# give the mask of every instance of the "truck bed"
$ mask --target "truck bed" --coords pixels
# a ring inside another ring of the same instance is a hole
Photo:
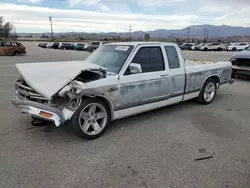
[[[204,81],[209,77],[213,76],[216,78],[219,85],[225,84],[230,82],[231,80],[232,67],[231,62],[228,61],[224,62],[204,61],[195,61],[185,60],[186,81],[186,84],[185,93],[187,93],[201,90]]]

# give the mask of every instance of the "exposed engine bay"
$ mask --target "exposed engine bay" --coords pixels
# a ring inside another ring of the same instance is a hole
[[[56,106],[60,108],[66,108],[71,110],[75,110],[79,105],[84,95],[83,90],[86,89],[85,84],[86,83],[101,79],[106,77],[106,71],[101,69],[97,69],[99,70],[87,70],[83,71],[72,81],[55,95],[54,95],[52,99],[51,104]],[[89,95],[85,94],[87,96],[92,97]]]

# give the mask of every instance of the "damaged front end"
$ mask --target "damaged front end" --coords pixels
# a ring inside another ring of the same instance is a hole
[[[64,124],[68,120],[70,120],[72,116],[81,103],[83,97],[94,97],[95,93],[88,91],[86,83],[101,79],[106,77],[106,71],[102,69],[91,69],[89,70],[84,70],[71,81],[49,99],[43,96],[30,86],[27,83],[23,78],[18,79],[15,86],[17,98],[12,100],[12,104],[21,110],[21,112],[29,115],[34,118],[52,122],[57,126]]]

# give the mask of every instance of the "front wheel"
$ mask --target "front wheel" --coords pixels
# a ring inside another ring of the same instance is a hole
[[[206,105],[211,103],[214,99],[216,95],[217,91],[217,87],[216,83],[214,79],[211,78],[209,79],[205,82],[201,91],[198,98],[198,102],[201,104],[205,104]]]
[[[95,139],[101,136],[105,131],[110,121],[110,112],[109,108],[106,103],[100,100],[96,99],[85,99],[81,104],[74,114],[71,120],[72,127],[75,134],[80,137],[90,140]]]

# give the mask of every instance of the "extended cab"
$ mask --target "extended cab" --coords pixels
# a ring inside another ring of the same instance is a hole
[[[80,136],[89,139],[93,139],[102,135],[107,127],[110,121],[126,117],[151,110],[196,98],[202,104],[208,104],[212,102],[216,95],[217,91],[221,85],[232,83],[231,76],[232,70],[232,66],[230,62],[221,62],[201,64],[183,59],[179,47],[175,44],[170,43],[142,42],[130,42],[126,43],[110,43],[101,46],[84,61],[55,62],[47,63],[37,63],[17,64],[16,66],[22,77],[16,81],[16,87],[17,99],[12,99],[12,104],[21,109],[22,112],[31,115],[35,120],[42,119],[48,121],[52,121],[57,126],[69,121],[75,133]]]

